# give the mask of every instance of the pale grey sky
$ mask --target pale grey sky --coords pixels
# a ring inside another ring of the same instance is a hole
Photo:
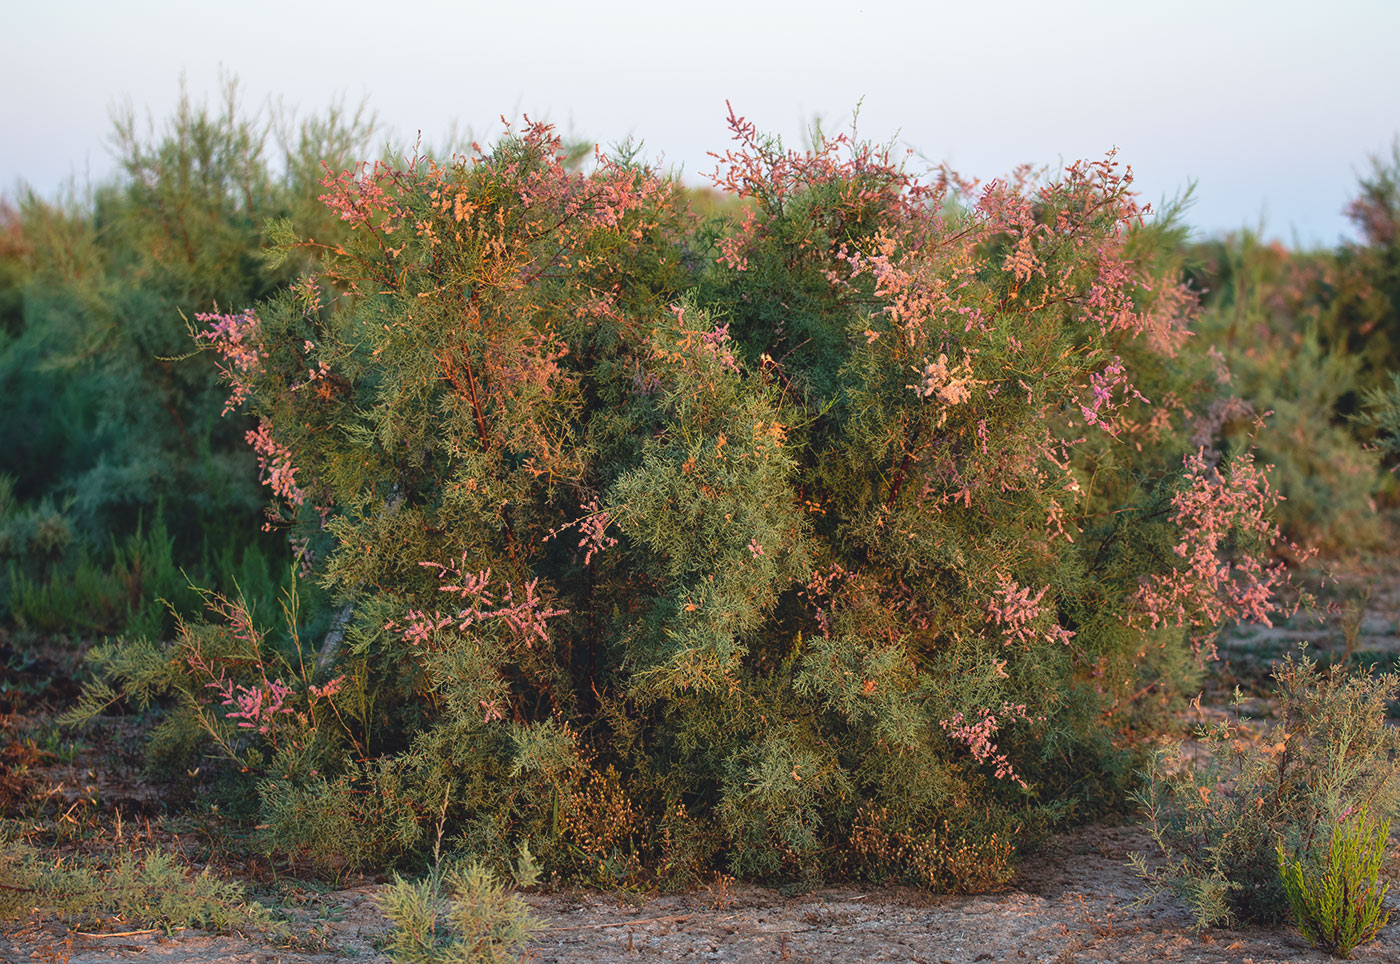
[[[1190,221],[1207,235],[1265,221],[1270,235],[1327,245],[1350,232],[1341,213],[1370,154],[1386,152],[1400,128],[1400,0],[1225,0],[942,3],[886,0],[696,3],[590,0],[480,3],[443,0],[249,0],[215,3],[198,0],[2,0],[0,19],[8,38],[0,65],[0,190],[11,194],[21,179],[47,194],[70,175],[102,177],[113,167],[106,148],[110,107],[126,99],[162,118],[175,102],[182,73],[195,95],[217,92],[220,68],[238,77],[250,108],[274,96],[313,112],[339,94],[368,101],[400,145],[443,139],[451,126],[494,132],[497,115],[524,111],[607,145],[632,134],[694,178],[713,167],[705,152],[726,147],[725,99],[760,125],[796,142],[813,115],[841,127],[861,100],[861,133],[879,141],[892,137],[967,174],[992,177],[1023,161],[1053,165],[1117,147],[1151,201],[1199,182]]]

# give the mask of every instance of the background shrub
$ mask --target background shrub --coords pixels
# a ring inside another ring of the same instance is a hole
[[[1389,486],[1377,453],[1364,443],[1371,436],[1353,421],[1370,380],[1361,357],[1322,333],[1330,303],[1326,279],[1336,275],[1335,256],[1328,252],[1293,252],[1246,234],[1204,248],[1211,287],[1195,329],[1213,369],[1217,394],[1192,412],[1194,440],[1225,453],[1252,447],[1260,463],[1271,465],[1270,480],[1284,498],[1275,516],[1292,541],[1334,555],[1342,551],[1379,548],[1385,536],[1373,523],[1377,500]]]
[[[292,556],[284,541],[256,533],[261,504],[243,418],[220,419],[226,396],[210,359],[190,355],[189,331],[194,315],[216,305],[248,304],[286,286],[302,266],[294,261],[271,269],[263,255],[265,225],[289,216],[326,242],[337,238],[337,222],[316,201],[322,160],[340,164],[368,150],[373,119],[338,107],[301,122],[286,112],[252,114],[240,105],[235,84],[228,83],[222,104],[198,104],[183,96],[173,117],[144,129],[130,108],[117,113],[113,142],[121,174],[110,183],[70,191],[54,201],[27,192],[0,214],[0,393],[7,402],[0,416],[0,474],[10,479],[0,503],[0,610],[35,630],[168,632],[162,597],[183,608],[197,602],[178,569],[205,585],[231,591],[236,574],[248,578],[247,593],[282,584]]]

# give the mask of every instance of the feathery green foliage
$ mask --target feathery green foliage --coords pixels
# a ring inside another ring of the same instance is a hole
[[[437,822],[452,848],[502,868],[526,839],[547,871],[613,885],[691,881],[717,863],[749,878],[810,882],[832,872],[894,877],[952,890],[996,886],[1010,875],[1013,842],[1122,802],[1134,765],[1121,733],[1168,707],[1226,619],[1266,616],[1283,578],[1271,485],[1245,451],[1222,455],[1190,441],[1189,407],[1219,394],[1203,358],[1184,354],[1194,298],[1180,283],[1180,231],[1171,220],[1150,220],[1112,157],[1046,178],[1026,170],[982,188],[945,171],[920,180],[882,148],[841,135],[792,152],[731,116],[736,142],[715,179],[738,203],[701,218],[682,189],[623,150],[581,171],[550,128],[534,124],[470,158],[370,163],[325,177],[323,200],[348,231],[343,244],[285,234],[284,254],[315,257],[315,267],[250,311],[204,315],[198,336],[256,426],[249,434],[275,513],[341,616],[325,638],[268,635],[243,607],[216,601],[209,624],[183,623],[174,642],[102,650],[114,688],[92,688],[89,711],[122,692],[169,701],[160,743],[223,756],[254,775],[271,846],[373,865],[422,853]]]
[[[1333,828],[1329,849],[1313,863],[1289,856],[1281,841],[1277,849],[1278,868],[1283,889],[1303,936],[1315,946],[1346,959],[1355,947],[1372,939],[1388,922],[1389,912],[1384,910],[1384,900],[1390,885],[1379,883],[1379,872],[1389,840],[1390,820],[1373,821],[1365,805],[1356,814],[1344,814]]]
[[[386,947],[387,955],[398,964],[512,964],[529,959],[524,952],[529,939],[542,925],[531,914],[527,905],[495,878],[488,868],[473,860],[463,869],[448,870],[441,879],[435,874],[415,883],[397,877],[380,898],[381,908],[394,927]],[[445,897],[448,905],[444,920],[439,906]]]
[[[1362,423],[1376,432],[1377,447],[1393,459],[1400,456],[1400,373],[1391,373],[1389,384],[1371,389],[1366,395],[1366,408],[1358,418]]]
[[[125,928],[162,927],[168,932],[189,926],[214,931],[250,929],[273,934],[286,934],[285,925],[278,924],[267,907],[248,897],[242,884],[215,876],[208,868],[195,873],[172,855],[157,849],[139,853],[124,852],[107,862],[75,856],[57,863],[16,840],[0,840],[0,868],[7,886],[0,888],[0,920],[14,921],[34,912],[58,917],[71,927],[95,929],[119,914]]]

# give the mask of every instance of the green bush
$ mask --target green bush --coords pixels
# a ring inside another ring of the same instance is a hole
[[[1303,936],[1316,946],[1344,959],[1357,946],[1370,940],[1388,923],[1389,912],[1382,909],[1390,885],[1377,882],[1389,839],[1390,820],[1373,823],[1365,806],[1351,819],[1352,813],[1344,813],[1332,830],[1329,849],[1314,863],[1288,856],[1281,841],[1276,854],[1283,889]]]
[[[173,628],[175,613],[194,614],[202,609],[201,594],[195,585],[226,586],[265,611],[273,607],[291,579],[290,563],[278,557],[266,558],[260,545],[226,532],[213,552],[207,540],[201,552],[179,551],[166,525],[163,507],[158,505],[154,523],[147,528],[138,512],[134,530],[121,539],[112,536],[107,547],[93,547],[84,541],[74,541],[69,519],[46,503],[6,513],[4,503],[5,477],[0,476],[0,561],[6,565],[5,580],[0,585],[0,607],[18,628],[38,633],[126,634],[164,639]],[[288,572],[277,571],[285,562]]]
[[[1362,359],[1366,380],[1363,386],[1371,389],[1400,367],[1400,139],[1395,140],[1389,155],[1372,155],[1369,172],[1360,178],[1360,191],[1345,211],[1361,235],[1359,241],[1345,244],[1337,252],[1336,267],[1327,290],[1327,305],[1323,320],[1323,331],[1330,341]]]
[[[542,926],[519,897],[510,893],[481,863],[472,861],[462,870],[448,870],[440,881],[436,874],[416,883],[397,877],[380,898],[380,905],[393,927],[385,952],[398,964],[514,964],[531,959],[524,953],[530,937]],[[448,906],[445,922],[439,906],[445,889]]]
[[[1351,673],[1336,665],[1323,672],[1305,655],[1287,658],[1275,674],[1279,721],[1254,740],[1238,723],[1220,722],[1201,731],[1209,752],[1206,761],[1187,765],[1178,750],[1158,758],[1139,799],[1150,820],[1152,835],[1167,861],[1160,869],[1150,870],[1141,856],[1134,861],[1155,892],[1170,888],[1191,908],[1199,928],[1241,922],[1275,923],[1289,916],[1289,902],[1279,870],[1279,849],[1310,867],[1319,865],[1336,839],[1326,830],[1362,806],[1389,817],[1400,800],[1400,732],[1386,723],[1386,702],[1400,694],[1400,676]]]
[[[1380,547],[1384,532],[1376,523],[1376,500],[1386,484],[1377,455],[1350,419],[1368,382],[1362,359],[1324,333],[1324,318],[1333,296],[1324,281],[1335,273],[1335,255],[1330,252],[1296,252],[1262,242],[1246,233],[1203,247],[1207,265],[1202,283],[1210,289],[1197,326],[1199,347],[1213,359],[1217,397],[1193,413],[1193,437],[1202,444],[1227,453],[1251,446],[1259,460],[1272,466],[1271,480],[1284,498],[1276,515],[1284,531],[1296,542],[1330,555],[1350,549]]]
[[[1392,429],[1376,421],[1395,369],[1400,368],[1400,173],[1399,143],[1388,156],[1375,157],[1347,211],[1361,238],[1333,249],[1289,250],[1279,243],[1265,244],[1251,231],[1190,247],[1184,254],[1194,286],[1204,292],[1197,352],[1208,352],[1216,362],[1219,397],[1195,411],[1198,440],[1226,452],[1252,445],[1260,459],[1274,466],[1273,481],[1285,498],[1278,518],[1291,540],[1329,554],[1347,550],[1382,548],[1385,528],[1376,524],[1377,504],[1394,506],[1397,492],[1394,476],[1378,470],[1396,463]]]
[[[440,813],[453,848],[502,867],[524,838],[562,876],[625,884],[691,880],[716,860],[748,878],[807,881],[843,871],[962,889],[1005,881],[1013,842],[1121,803],[1133,771],[1133,752],[1118,736],[1168,705],[1225,619],[1266,617],[1283,576],[1271,485],[1246,452],[1219,457],[1191,443],[1187,404],[1215,392],[1200,359],[1183,354],[1193,297],[1178,284],[1180,229],[1148,218],[1114,159],[1073,165],[1055,180],[1022,173],[979,189],[945,171],[921,181],[876,146],[819,135],[811,152],[790,152],[739,118],[717,184],[740,202],[699,218],[681,188],[622,151],[581,172],[549,128],[534,125],[472,158],[367,164],[326,178],[324,200],[350,233],[337,248],[278,227],[286,257],[315,252],[321,268],[249,311],[203,315],[198,337],[257,426],[247,433],[276,509],[339,615],[329,634],[269,636],[229,605],[164,648],[148,643],[102,653],[118,689],[95,692],[92,709],[121,690],[169,696],[185,752],[219,752],[255,775],[272,845],[376,864],[421,852]]]

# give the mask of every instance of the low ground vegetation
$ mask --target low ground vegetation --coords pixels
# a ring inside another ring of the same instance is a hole
[[[1400,730],[1387,720],[1387,704],[1400,697],[1400,677],[1390,673],[1374,676],[1334,665],[1324,672],[1305,654],[1285,657],[1276,671],[1272,725],[1248,738],[1239,721],[1219,720],[1199,733],[1210,749],[1200,765],[1184,765],[1179,748],[1159,757],[1139,798],[1167,864],[1152,871],[1140,861],[1143,876],[1178,895],[1191,907],[1200,927],[1246,922],[1271,924],[1284,921],[1310,903],[1321,881],[1307,875],[1319,867],[1355,900],[1378,893],[1375,872],[1389,838],[1388,823],[1370,821],[1369,813],[1394,813],[1400,788]],[[1364,848],[1369,859],[1356,864],[1357,848]]]

